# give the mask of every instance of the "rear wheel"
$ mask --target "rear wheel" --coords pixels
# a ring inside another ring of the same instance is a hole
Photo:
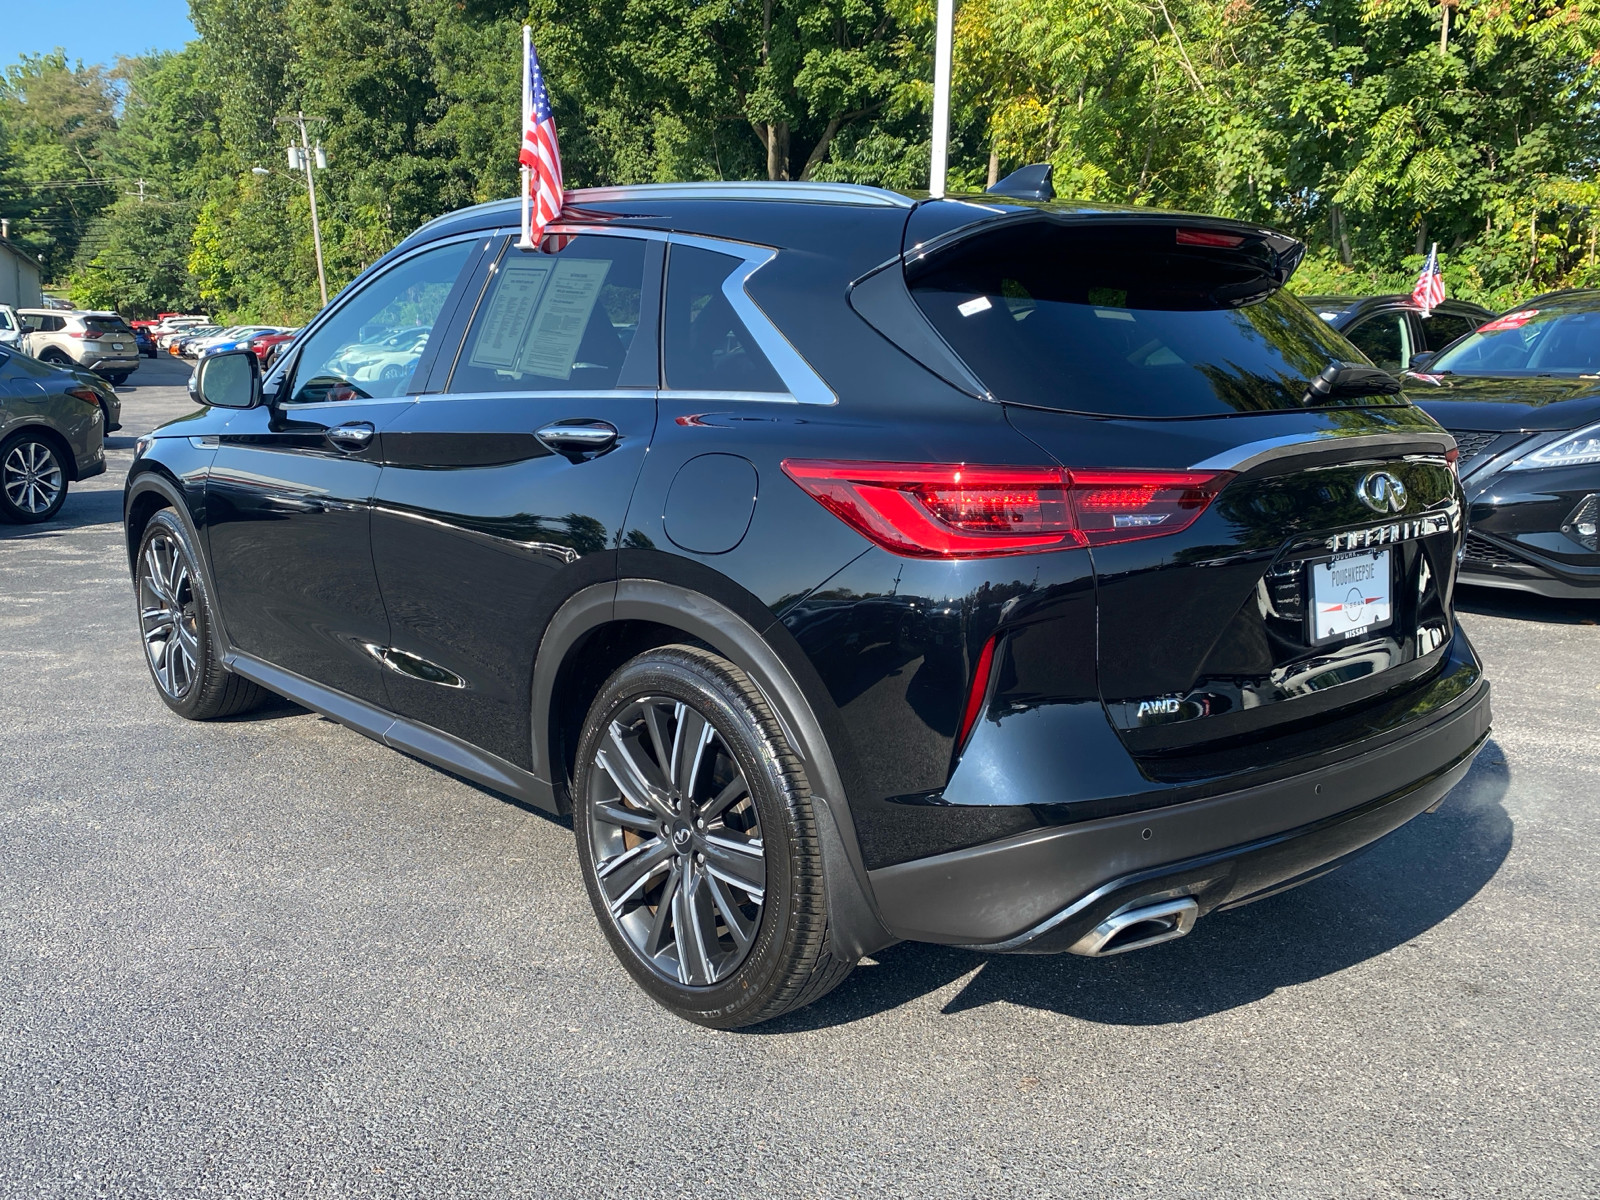
[[[67,473],[60,454],[51,442],[28,430],[21,430],[0,444],[0,518],[13,523],[37,523],[49,520],[60,510],[68,491]]]
[[[118,372],[109,374],[105,378],[114,386],[122,386],[127,382],[130,372]]]
[[[212,609],[186,527],[172,510],[161,510],[152,517],[141,538],[135,581],[141,631],[150,672],[163,701],[175,712],[190,720],[205,720],[242,713],[260,704],[271,693],[224,668],[219,637],[212,616]]]
[[[766,701],[744,673],[722,658],[694,646],[670,646],[643,654],[617,670],[590,709],[580,742],[574,789],[574,824],[586,888],[608,940],[628,971],[653,998],[685,1019],[723,1029],[752,1025],[807,1005],[838,986],[854,965],[834,958],[828,940],[821,856],[807,779]]]

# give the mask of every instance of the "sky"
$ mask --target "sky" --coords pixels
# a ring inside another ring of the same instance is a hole
[[[0,18],[0,67],[12,64],[24,53],[39,53],[64,48],[69,61],[80,59],[86,64],[113,64],[117,55],[132,56],[152,50],[177,50],[196,35],[189,19],[187,0],[4,0],[4,16]]]

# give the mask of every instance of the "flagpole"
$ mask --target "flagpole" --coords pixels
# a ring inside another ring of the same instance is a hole
[[[525,24],[522,28],[523,51],[522,66],[522,121],[519,133],[519,146],[525,134],[531,115],[532,99],[529,86],[529,70],[531,39],[531,27]],[[525,250],[535,248],[530,238],[530,204],[529,185],[531,168],[524,165],[520,169],[521,187],[521,230],[518,247]]]
[[[953,0],[937,0],[930,176],[929,193],[934,198],[941,198],[945,195],[948,152],[949,105],[953,33]]]

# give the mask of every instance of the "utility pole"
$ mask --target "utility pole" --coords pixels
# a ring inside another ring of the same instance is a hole
[[[298,147],[291,143],[288,152],[289,166],[294,169],[303,169],[306,176],[313,233],[314,247],[322,306],[326,306],[328,299],[313,169],[326,167],[326,157],[320,142],[313,148],[307,132],[307,124],[325,123],[325,118],[307,118],[303,111],[297,111],[294,117],[274,118],[274,124],[289,124],[298,127],[300,142]]]
[[[146,197],[145,194],[146,182],[142,177],[135,181],[138,189],[137,193],[129,192],[123,194],[128,195],[137,195],[141,204],[145,202]]]

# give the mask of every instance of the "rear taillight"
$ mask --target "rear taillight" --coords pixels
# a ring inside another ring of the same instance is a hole
[[[1016,554],[1123,541],[1175,533],[1192,524],[1230,477],[1225,473],[1105,469],[1079,471],[1033,466],[997,466],[789,459],[782,463],[785,473],[830,511],[880,546],[906,556],[960,558]]]
[[[66,336],[77,339],[82,339],[86,337],[93,337],[98,336],[86,331],[68,329],[60,331]]]
[[[100,398],[96,392],[86,387],[67,389],[66,394],[92,406],[99,407]]]
[[[992,635],[985,644],[975,666],[961,725],[955,744],[958,753],[964,747],[973,728],[982,712],[987,695],[998,635]]]

